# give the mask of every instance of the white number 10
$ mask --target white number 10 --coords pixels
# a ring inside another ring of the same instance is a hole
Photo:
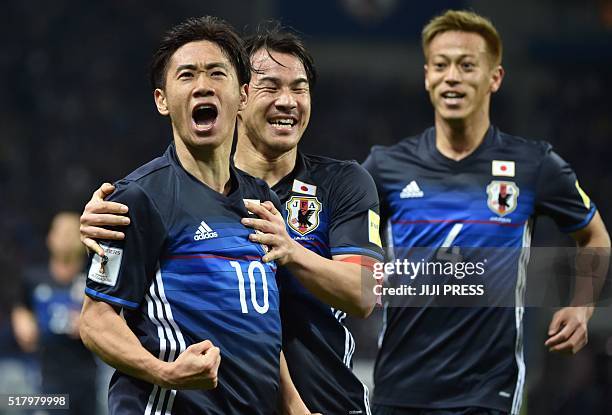
[[[267,276],[264,266],[258,261],[251,261],[247,272],[249,279],[251,302],[256,311],[261,314],[265,314],[269,308]],[[230,261],[230,265],[235,269],[238,278],[240,302],[242,311],[242,313],[248,313],[248,310],[246,298],[245,281],[241,266],[238,261]],[[257,269],[261,275],[261,279],[263,291],[263,305],[259,305],[257,299],[257,295],[255,277],[255,269]]]

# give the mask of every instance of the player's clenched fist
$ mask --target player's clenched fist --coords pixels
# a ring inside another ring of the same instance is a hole
[[[212,389],[217,386],[218,378],[218,370],[221,360],[220,349],[214,346],[211,341],[206,340],[189,346],[174,362],[167,363],[162,374],[162,378],[163,386],[170,389]]]

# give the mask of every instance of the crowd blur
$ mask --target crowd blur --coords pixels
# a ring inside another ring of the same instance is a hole
[[[90,1],[60,0],[52,2],[8,2],[3,9],[3,52],[0,56],[3,98],[0,102],[0,311],[0,393],[50,390],[44,350],[48,350],[50,326],[63,338],[51,343],[78,357],[82,371],[71,378],[86,388],[94,387],[82,380],[96,377],[97,364],[77,345],[75,312],[80,302],[69,294],[79,288],[80,271],[57,273],[52,236],[59,225],[75,233],[75,216],[62,211],[80,212],[89,195],[101,182],[119,179],[137,166],[161,153],[171,138],[168,124],[156,114],[148,81],[148,59],[164,29],[189,15],[216,14],[231,21],[239,30],[253,26],[263,17],[283,18],[281,11],[300,14],[299,7],[273,0],[248,2],[222,1],[199,2],[183,0],[169,4],[134,0]],[[599,27],[572,25],[572,50],[593,54],[592,60],[564,54],[563,43],[523,42],[524,50],[510,52],[510,68],[537,67],[538,71],[530,74],[530,91],[522,91],[519,75],[508,74],[508,86],[493,98],[492,121],[509,133],[548,140],[570,162],[607,223],[612,223],[611,183],[612,133],[612,102],[607,95],[612,90],[611,53],[583,46],[595,39],[602,44],[611,38],[610,26],[602,19]],[[391,144],[432,124],[433,115],[422,85],[421,72],[405,74],[405,78],[373,76],[356,64],[348,64],[341,73],[320,68],[320,81],[313,94],[313,115],[302,145],[304,151],[341,158],[364,160],[373,144]],[[533,394],[548,392],[546,380],[564,370],[584,380],[580,389],[572,382],[558,389],[556,406],[539,407],[536,399],[529,400],[535,414],[573,414],[573,407],[598,403],[612,392],[612,327],[604,325],[595,329],[592,343],[573,364],[561,358],[539,360],[533,366]],[[362,339],[361,358],[370,359],[374,356],[378,314],[367,324],[354,327]],[[312,26],[300,27],[318,62],[318,47],[332,37],[336,45],[352,43],[346,36],[319,33]],[[535,242],[548,245],[568,243],[552,228],[541,226]],[[405,39],[394,39],[395,47],[412,49],[418,57],[419,25]],[[569,2],[561,2],[557,11],[554,2],[543,2],[551,19],[568,18],[562,7],[575,7]],[[62,320],[53,324],[49,308],[57,295],[66,301],[54,309]],[[482,2],[446,1],[445,6],[476,6]],[[501,31],[507,45],[514,41],[512,30]],[[368,26],[367,17],[360,16],[354,27]],[[83,261],[73,252],[71,270]],[[377,24],[384,25],[384,19],[374,12]],[[546,23],[536,37],[546,35]],[[431,6],[420,14],[430,16]],[[337,0],[336,4],[360,3]],[[15,331],[10,321],[19,321]],[[595,8],[600,2],[586,2]],[[380,65],[395,65],[391,60]]]

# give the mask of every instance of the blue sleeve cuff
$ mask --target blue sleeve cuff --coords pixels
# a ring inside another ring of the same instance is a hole
[[[597,210],[594,204],[592,204],[591,209],[586,218],[578,224],[567,227],[560,228],[561,231],[565,233],[571,233],[582,229],[588,225],[593,218]]]
[[[102,301],[111,303],[118,306],[125,307],[132,309],[137,309],[139,306],[139,304],[106,294],[96,291],[88,287],[85,288],[85,293],[91,297],[95,299],[102,300]]]
[[[385,258],[383,255],[373,250],[363,248],[355,247],[341,247],[337,248],[331,248],[330,252],[332,256],[335,255],[341,255],[352,254],[368,256],[381,261]]]

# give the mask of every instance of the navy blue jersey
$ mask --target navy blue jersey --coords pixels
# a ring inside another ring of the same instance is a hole
[[[126,322],[145,348],[161,360],[172,361],[190,345],[207,339],[220,348],[222,357],[217,388],[209,391],[195,390],[167,390],[116,371],[112,379],[109,392],[110,413],[215,414],[271,414],[275,410],[279,385],[279,356],[281,349],[281,333],[278,291],[274,263],[262,264],[263,247],[247,239],[253,231],[239,222],[248,215],[243,199],[263,201],[271,200],[280,208],[277,198],[264,182],[231,168],[231,191],[227,196],[214,191],[190,175],[180,164],[172,144],[163,156],[148,163],[118,182],[110,199],[130,206],[130,223],[124,241],[103,244],[109,262],[101,263],[99,257],[94,256],[88,274],[86,293],[91,297],[122,308]]]
[[[481,145],[469,156],[459,161],[446,158],[436,148],[434,127],[390,147],[374,147],[364,165],[376,181],[387,231],[387,242],[397,259],[411,259],[411,253],[418,247],[457,249],[465,260],[479,260],[469,256],[484,252],[480,248],[490,248],[486,277],[496,292],[490,307],[432,307],[444,303],[433,295],[427,303],[414,306],[407,302],[398,307],[388,306],[392,300],[385,299],[384,325],[375,370],[375,404],[421,408],[482,407],[518,414],[525,376],[523,353],[522,324],[527,252],[523,247],[529,247],[534,217],[541,214],[551,216],[563,231],[572,232],[585,227],[595,214],[595,207],[581,189],[570,166],[553,152],[549,144],[507,135],[491,126]],[[436,255],[436,248],[425,251],[432,257]]]
[[[378,220],[379,208],[375,185],[367,172],[355,162],[341,161],[298,153],[296,168],[272,188],[282,200],[288,233],[303,246],[326,258],[336,255],[363,255],[380,260],[382,256],[378,231]],[[279,279],[282,289],[281,309],[283,328],[283,349],[293,381],[309,411],[330,414],[369,414],[368,390],[352,372],[352,356],[355,350],[355,341],[344,323],[346,312],[337,310],[322,302],[306,290],[298,280],[281,267],[279,271]]]

